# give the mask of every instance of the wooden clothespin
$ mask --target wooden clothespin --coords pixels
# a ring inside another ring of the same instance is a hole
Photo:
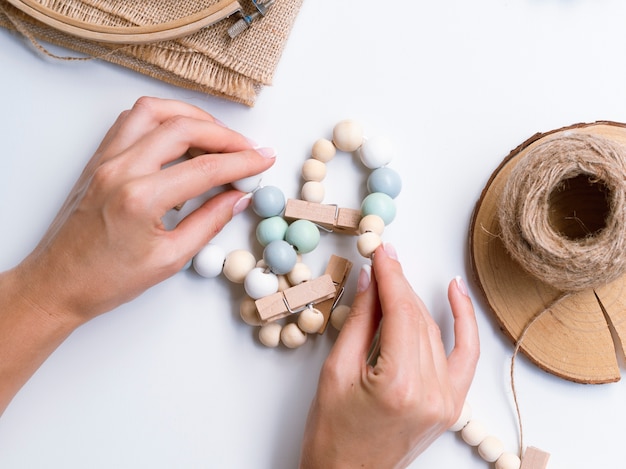
[[[336,292],[334,296],[317,304],[316,309],[320,311],[324,317],[324,322],[318,333],[323,334],[326,328],[333,308],[339,300],[340,297],[343,293],[344,287],[353,265],[349,260],[335,255],[332,255],[324,273],[330,275],[335,286]]]
[[[335,205],[322,204],[295,199],[289,199],[286,204],[284,214],[284,218],[288,220],[306,219],[328,230],[339,233],[344,234],[354,235],[358,234],[358,229],[361,218],[361,211],[355,209],[341,208]]]
[[[255,302],[261,323],[265,323],[279,319],[295,312],[299,312],[310,304],[317,304],[325,300],[336,297],[336,287],[330,275],[326,274],[317,278],[289,288],[285,290],[256,300]]]
[[[529,446],[525,451],[522,459],[522,463],[520,469],[546,469],[550,454],[539,449],[531,446]]]

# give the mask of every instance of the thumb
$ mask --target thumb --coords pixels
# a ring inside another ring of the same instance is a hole
[[[357,292],[349,314],[330,353],[329,358],[337,359],[344,363],[364,364],[381,317],[381,311],[376,282],[370,265],[363,265],[360,271],[357,286]]]

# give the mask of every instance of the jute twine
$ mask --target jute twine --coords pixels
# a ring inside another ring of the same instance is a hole
[[[515,382],[515,361],[529,329],[547,312],[557,304],[576,292],[606,285],[626,273],[626,149],[613,141],[593,134],[566,132],[540,143],[521,160],[512,171],[501,195],[497,216],[501,227],[500,238],[512,258],[531,275],[561,291],[559,296],[530,319],[517,339],[511,361],[510,374],[511,385],[518,421],[520,456],[524,446],[522,419]],[[606,205],[603,222],[598,229],[583,229],[584,235],[571,237],[554,224],[552,216],[554,195],[567,190],[577,177],[604,194]]]
[[[612,141],[592,134],[570,133],[543,141],[515,167],[504,189],[498,211],[501,229],[501,238],[510,255],[532,275],[562,291],[569,292],[605,285],[623,275],[626,270],[626,158],[625,149]],[[552,209],[551,197],[579,175],[588,178],[589,183],[597,186],[605,192],[608,211],[602,228],[585,236],[572,239],[557,230],[551,221],[550,213]]]

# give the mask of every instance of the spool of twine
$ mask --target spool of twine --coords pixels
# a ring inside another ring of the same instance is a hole
[[[512,258],[531,275],[563,292],[574,292],[607,284],[623,275],[626,270],[626,149],[611,140],[587,133],[567,132],[546,140],[530,151],[514,168],[504,188],[498,210],[502,241]]]

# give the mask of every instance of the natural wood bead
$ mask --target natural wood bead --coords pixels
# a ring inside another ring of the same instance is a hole
[[[279,323],[274,322],[263,325],[259,330],[258,336],[261,343],[266,346],[271,348],[279,346],[280,340],[282,327]]]
[[[294,268],[286,275],[291,285],[295,286],[312,279],[312,270],[304,263],[300,262],[295,264]]]
[[[362,234],[368,232],[373,232],[382,235],[384,231],[385,225],[384,220],[379,216],[374,214],[370,214],[363,217],[359,223],[359,233]]]
[[[297,323],[300,329],[304,332],[313,334],[318,332],[324,323],[325,318],[323,314],[318,310],[314,308],[307,308],[300,313]]]
[[[521,460],[516,454],[509,452],[505,452],[495,461],[495,469],[520,469],[521,464]]]
[[[350,307],[346,305],[339,305],[334,308],[331,314],[330,319],[331,325],[337,330],[341,330],[350,312]]]
[[[291,287],[292,286],[288,279],[287,275],[279,275],[277,276],[278,280],[278,290],[276,291],[284,291]]]
[[[461,413],[458,418],[456,422],[450,427],[450,431],[456,432],[462,430],[467,424],[471,420],[472,412],[470,405],[466,402],[465,402],[462,409]]]
[[[461,434],[462,438],[468,445],[473,446],[478,446],[487,436],[487,432],[485,428],[481,422],[474,420],[470,420],[465,427],[461,430]]]
[[[356,151],[363,143],[363,130],[360,124],[350,119],[339,122],[333,129],[333,142],[336,148],[341,151],[350,152]]]
[[[231,282],[240,284],[243,283],[248,273],[256,266],[256,260],[254,256],[251,252],[241,249],[239,250],[235,250],[227,254],[224,262],[223,273]]]
[[[482,440],[478,446],[477,450],[482,459],[488,462],[494,462],[503,454],[504,450],[504,445],[499,439],[492,435],[486,437]]]
[[[333,143],[329,140],[321,138],[314,143],[311,154],[312,158],[326,163],[333,159],[336,154],[336,149]]]
[[[303,163],[302,170],[302,176],[305,181],[315,181],[319,182],[323,181],[326,176],[327,170],[326,165],[322,162],[318,160],[310,158]]]
[[[301,196],[302,200],[309,202],[316,203],[321,203],[325,196],[325,189],[322,183],[318,181],[308,181],[303,184],[301,191]]]
[[[281,331],[280,335],[280,339],[285,346],[289,348],[296,348],[302,345],[306,342],[307,338],[307,334],[300,329],[296,323],[289,323],[284,326]]]
[[[240,305],[240,315],[242,319],[245,323],[253,326],[257,326],[261,324],[261,321],[259,317],[255,302],[251,297],[245,297],[242,301]]]
[[[374,252],[382,243],[381,237],[377,233],[371,232],[367,232],[358,236],[357,241],[357,248],[359,252],[362,256],[369,259]]]

